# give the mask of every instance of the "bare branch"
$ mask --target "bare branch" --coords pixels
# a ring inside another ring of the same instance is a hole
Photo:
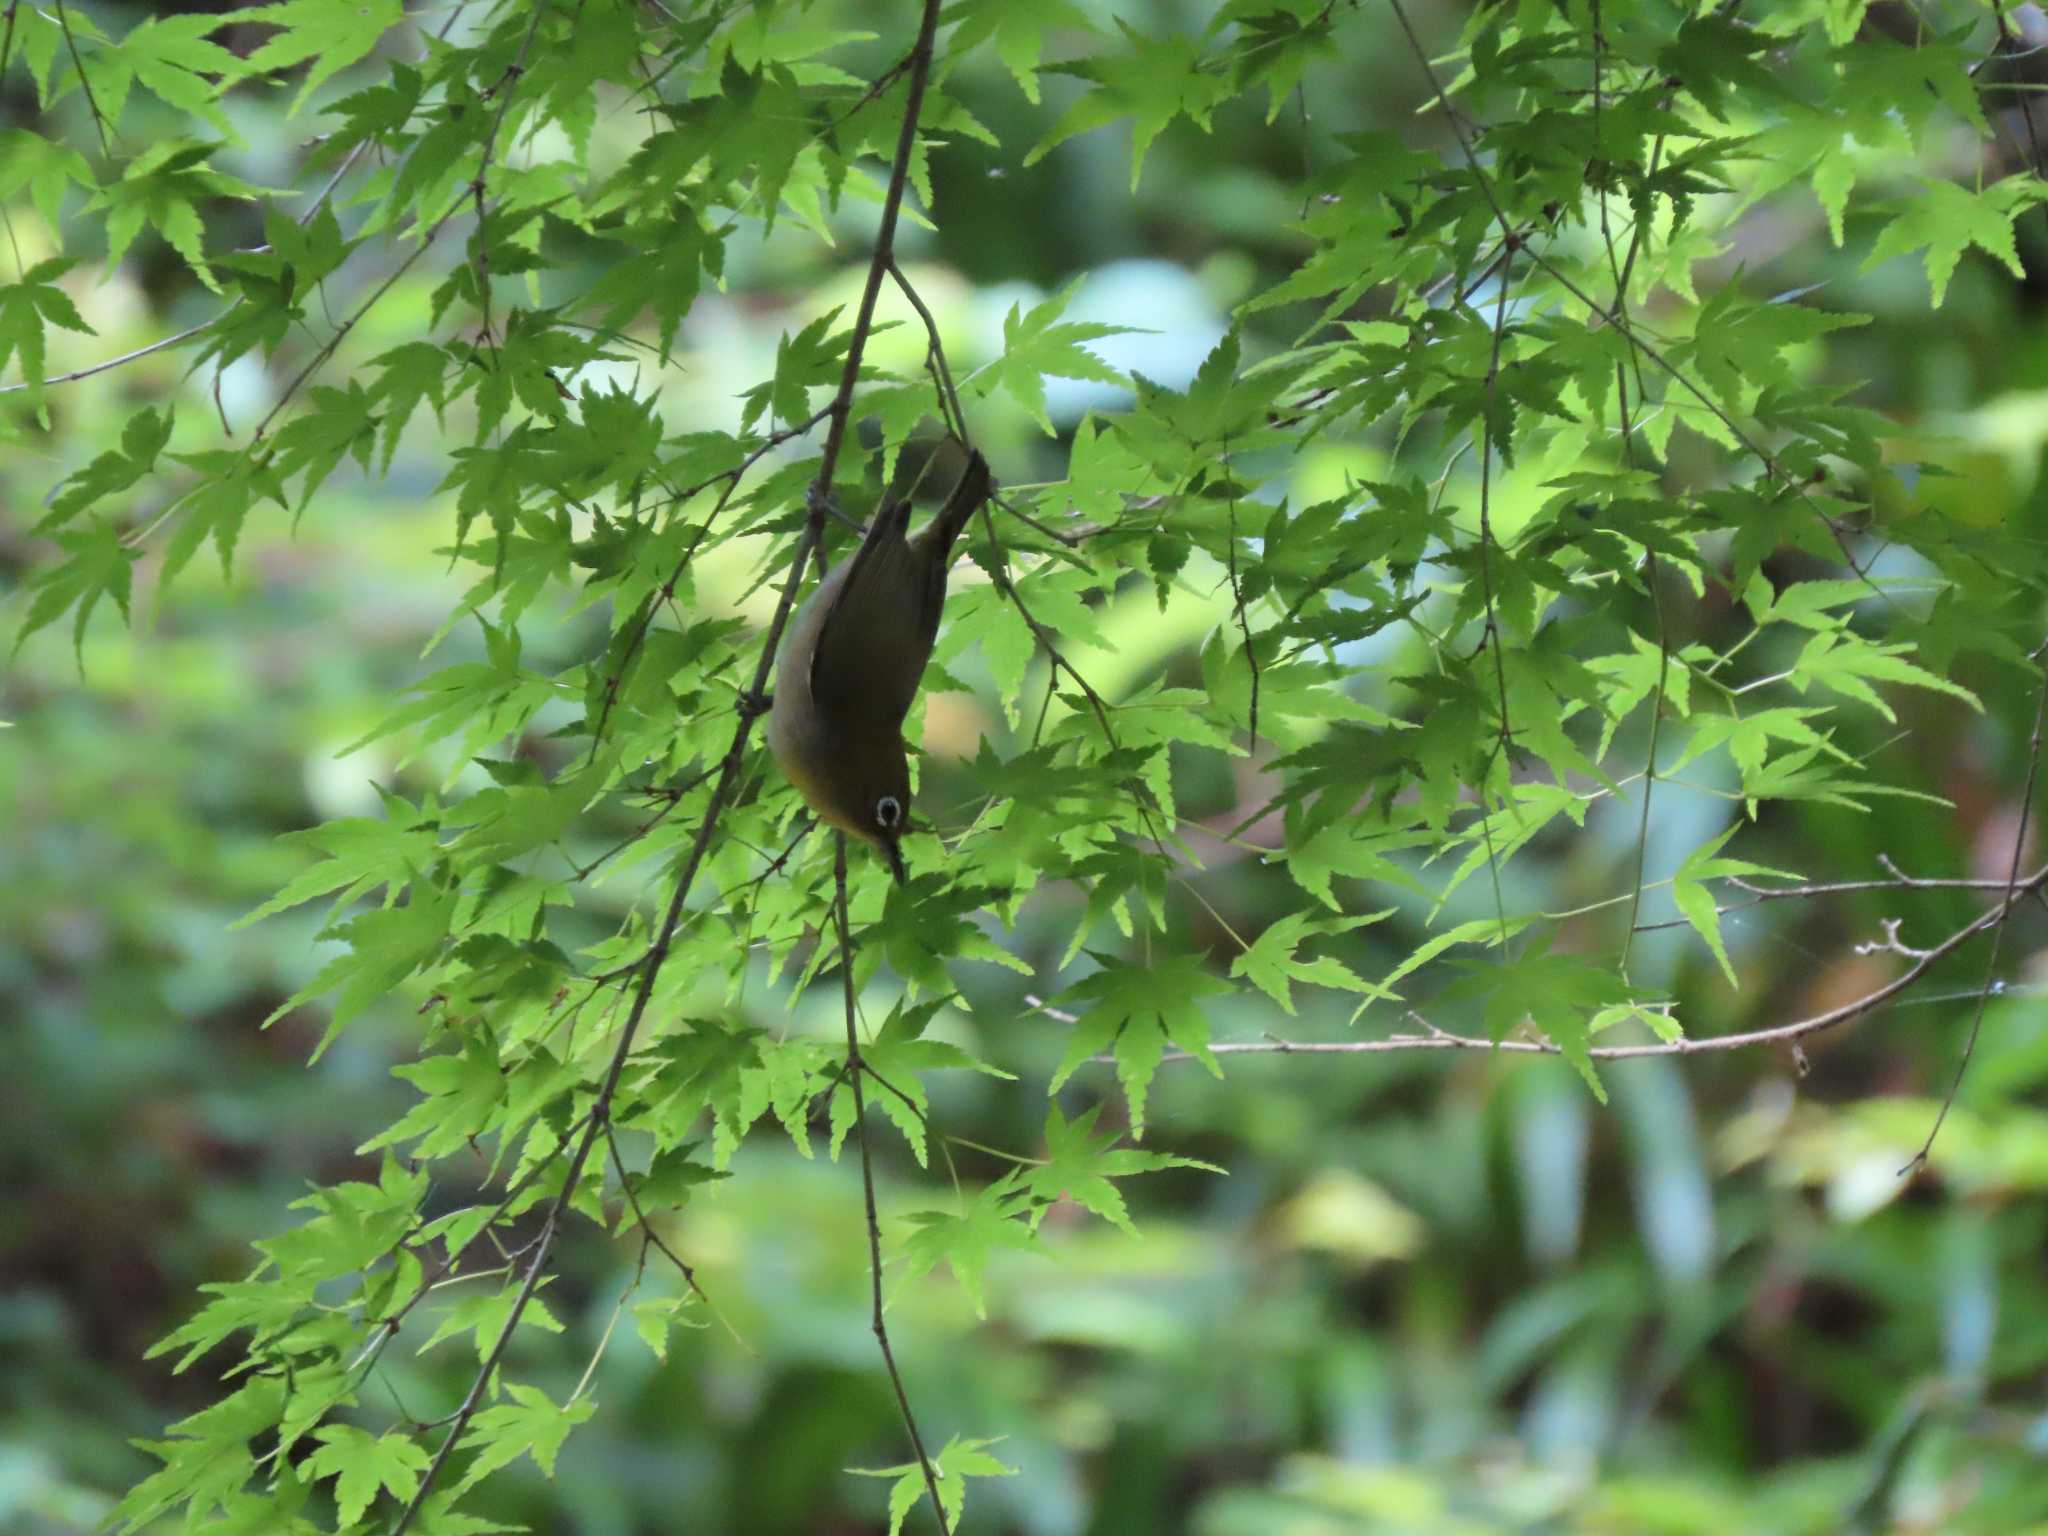
[[[2012,909],[2020,894],[2018,880],[2042,757],[2044,724],[2048,724],[2048,668],[2044,668],[2037,701],[2027,768],[2004,897],[2000,905],[2001,920],[1994,929],[1984,980],[1978,993],[1964,1049],[1954,1077],[1924,1143],[1901,1171],[1903,1177],[1926,1160],[1934,1141],[1954,1103],[1978,1043],[1988,1001],[1996,985],[1997,966],[2004,925],[2001,917]]]
[[[1794,1044],[1872,1013],[1895,999],[1941,961],[1987,930],[1997,933],[2021,902],[2048,887],[2048,865],[2013,883],[1997,905],[1926,950],[1902,950],[1913,962],[1892,981],[1848,1003],[1789,1023],[1729,1035],[1591,1048],[1587,1054],[1596,1061],[1661,1056],[1683,1056],[1741,1050],[1761,1046]],[[1486,1039],[1448,1033],[1411,1012],[1410,1016],[1427,1031],[1420,1035],[1395,1035],[1376,1040],[1305,1042],[1270,1037],[1262,1041],[1216,1043],[1209,1048],[1212,1054],[1363,1055],[1436,1050],[1475,1050],[1522,1054],[1563,1055],[1561,1047],[1546,1039]],[[1027,993],[1026,1002],[1036,1010],[1064,1023],[1079,1022],[1076,1016]],[[1186,1052],[1166,1052],[1162,1063],[1200,1060]],[[1092,1058],[1108,1064],[1110,1057]]]

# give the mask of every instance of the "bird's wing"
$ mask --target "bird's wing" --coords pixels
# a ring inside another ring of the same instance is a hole
[[[911,543],[926,565],[921,629],[927,653],[934,642],[941,615],[952,556],[952,548],[961,531],[993,490],[993,479],[980,451],[970,451],[968,462],[947,500]]]
[[[909,503],[889,503],[880,510],[863,543],[840,572],[827,579],[837,584],[819,626],[809,674],[812,696],[822,714],[839,717],[842,729],[897,725],[908,712],[929,654],[929,641],[920,638],[923,578],[918,559],[902,535],[910,513]],[[858,700],[858,709],[850,717],[845,706]]]
[[[827,574],[824,585],[833,589],[825,599],[826,606],[819,622],[811,657],[810,674],[814,699],[831,697],[818,689],[820,659],[833,650],[835,630],[846,628],[849,594],[854,594],[854,610],[860,609],[859,594],[878,576],[877,564],[887,565],[886,548],[902,544],[910,513],[909,503],[888,499],[878,508],[859,547],[843,566]]]

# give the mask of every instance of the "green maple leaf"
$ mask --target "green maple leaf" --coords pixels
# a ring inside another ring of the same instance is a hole
[[[1968,20],[1944,33],[1925,31],[1909,40],[1885,35],[1879,28],[1861,29],[1861,38],[1833,52],[1841,78],[1855,86],[1827,102],[1830,115],[1838,114],[1864,143],[1875,145],[1897,141],[1901,124],[1911,137],[1906,151],[1926,150],[1953,131],[1958,117],[1984,140],[1994,133],[1980,100],[1983,87],[1975,77],[1984,60]],[[1854,7],[1859,0],[1833,0]]]
[[[191,455],[173,454],[172,460],[200,472],[201,478],[183,503],[171,537],[166,546],[161,581],[167,586],[183,569],[209,536],[214,542],[224,575],[231,572],[234,551],[244,522],[259,498],[285,509],[289,504],[279,477],[272,465],[243,453],[225,450]]]
[[[1773,741],[1827,751],[1844,762],[1848,756],[1827,743],[1829,739],[1808,722],[1826,715],[1825,710],[1779,707],[1741,715],[1706,715],[1694,717],[1686,744],[1675,763],[1665,771],[1671,774],[1717,747],[1725,746],[1745,780],[1761,771]]]
[[[1611,970],[1577,956],[1548,953],[1548,935],[1543,935],[1518,958],[1490,964],[1462,962],[1469,974],[1446,990],[1445,999],[1482,999],[1488,1034],[1497,1042],[1526,1021],[1557,1046],[1602,1103],[1607,1099],[1589,1054],[1591,1036],[1603,1011],[1628,1007],[1632,1002],[1626,983]]]
[[[315,1479],[336,1478],[335,1496],[341,1525],[347,1527],[360,1519],[381,1491],[387,1491],[402,1502],[411,1498],[432,1459],[426,1450],[408,1436],[397,1432],[375,1437],[351,1424],[328,1424],[314,1431],[313,1438],[323,1443],[307,1458],[303,1466]]]
[[[490,1292],[474,1293],[448,1305],[433,1333],[418,1346],[417,1352],[424,1355],[446,1339],[468,1334],[479,1362],[487,1359],[502,1335],[518,1296],[517,1286]],[[560,1335],[565,1329],[538,1295],[533,1296],[520,1313],[520,1326]]]
[[[18,283],[0,286],[0,369],[18,355],[31,405],[46,427],[49,420],[43,397],[46,354],[44,328],[47,323],[84,335],[97,334],[54,280],[76,264],[70,258],[58,257],[43,261],[24,273]]]
[[[1311,57],[1333,58],[1338,52],[1330,38],[1331,12],[1310,0],[1233,0],[1219,9],[1206,29],[1212,37],[1228,24],[1239,29],[1231,50],[1234,92],[1247,96],[1253,84],[1264,83],[1268,92],[1267,123],[1273,122],[1298,87]]]
[[[1232,963],[1230,975],[1246,977],[1276,1001],[1289,1016],[1296,1013],[1290,984],[1298,982],[1367,994],[1367,998],[1390,998],[1392,994],[1364,980],[1335,957],[1299,958],[1296,951],[1306,938],[1343,932],[1388,918],[1396,908],[1372,913],[1318,921],[1305,913],[1292,913],[1269,925]]]
[[[50,503],[50,512],[35,525],[34,532],[47,536],[97,501],[127,489],[153,473],[157,460],[170,439],[174,414],[146,409],[131,417],[123,428],[120,447],[100,454],[68,478]]]
[[[1055,29],[1069,33],[1092,33],[1095,29],[1087,14],[1066,0],[957,0],[945,10],[941,23],[957,23],[947,42],[948,57],[959,57],[983,43],[993,41],[996,54],[1033,106],[1040,102],[1038,71],[1046,31]]]
[[[1018,1471],[988,1454],[986,1447],[1000,1443],[998,1438],[961,1439],[956,1434],[931,1461],[937,1492],[949,1527],[957,1529],[964,1509],[967,1477],[1015,1476]],[[909,1513],[928,1495],[922,1463],[913,1462],[885,1468],[849,1468],[856,1475],[891,1479],[889,1536],[898,1536]]]
[[[1284,857],[1288,870],[1298,884],[1333,910],[1343,910],[1333,888],[1333,878],[1369,879],[1426,895],[1425,889],[1410,870],[1390,857],[1393,853],[1418,845],[1424,840],[1416,833],[1378,829],[1348,818],[1325,823],[1305,837],[1290,836]]]
[[[645,309],[656,318],[661,351],[667,354],[684,319],[695,303],[707,263],[716,263],[723,250],[693,212],[681,211],[676,218],[651,227],[635,226],[618,234],[623,254],[612,260],[587,296],[587,302],[610,323],[624,324]]]
[[[236,138],[234,129],[217,102],[222,88],[218,81],[242,72],[242,62],[232,50],[210,40],[210,35],[230,23],[229,16],[201,15],[152,17],[131,30],[102,56],[118,59],[138,83],[169,106],[202,119],[223,137]]]
[[[1133,1236],[1137,1234],[1122,1196],[1113,1180],[1140,1173],[1178,1167],[1200,1168],[1219,1173],[1223,1170],[1194,1159],[1117,1147],[1117,1132],[1094,1133],[1093,1127],[1102,1107],[1098,1103],[1068,1122],[1055,1104],[1049,1104],[1045,1127],[1046,1152],[1043,1160],[1024,1173],[1023,1184],[1037,1203],[1028,1220],[1034,1231],[1051,1205],[1061,1199],[1070,1199]]]
[[[416,884],[407,905],[364,912],[325,935],[349,944],[349,952],[329,961],[307,985],[278,1007],[265,1022],[266,1026],[315,998],[336,990],[329,1027],[315,1051],[316,1059],[350,1020],[387,996],[396,985],[432,960],[447,940],[456,902],[456,892]]]
[[[508,1383],[506,1390],[515,1401],[478,1412],[461,1446],[478,1453],[457,1486],[457,1491],[473,1487],[491,1472],[528,1453],[544,1473],[552,1478],[560,1449],[573,1428],[587,1421],[597,1409],[594,1399],[585,1396],[558,1407],[541,1389],[520,1383]]]
[[[723,1180],[731,1175],[699,1160],[696,1154],[701,1142],[693,1141],[656,1153],[644,1173],[629,1174],[629,1180],[639,1205],[644,1209],[680,1208],[687,1203],[693,1191],[703,1185]],[[628,1205],[621,1212],[622,1223],[633,1213]]]
[[[944,1211],[915,1211],[910,1217],[915,1229],[903,1247],[907,1277],[926,1274],[943,1261],[967,1294],[977,1316],[987,1316],[983,1283],[989,1261],[1000,1250],[1031,1250],[1035,1244],[1029,1219],[1031,1201],[1013,1175],[983,1188],[959,1215]]]
[[[1060,322],[1078,281],[1026,312],[1015,304],[1005,319],[1002,355],[972,372],[962,383],[963,392],[986,399],[1000,388],[1020,403],[1044,432],[1051,436],[1053,428],[1046,411],[1043,377],[1053,376],[1114,384],[1126,384],[1125,375],[1104,362],[1081,343],[1127,332],[1132,328],[1095,322]]]
[[[161,1469],[135,1485],[115,1509],[111,1518],[125,1531],[134,1531],[175,1505],[185,1504],[193,1522],[242,1488],[256,1468],[250,1441],[275,1429],[287,1395],[286,1383],[277,1375],[254,1376],[216,1404],[169,1426],[170,1440],[138,1443],[140,1448],[166,1462]]]
[[[1682,21],[1671,41],[1657,52],[1658,67],[1680,80],[1711,116],[1724,123],[1728,117],[1730,91],[1778,106],[1789,92],[1762,58],[1776,45],[1776,40],[1762,30],[1712,12]]]
[[[794,335],[784,334],[779,341],[773,380],[746,391],[741,419],[742,431],[751,431],[766,413],[774,423],[785,424],[803,420],[809,413],[809,389],[836,384],[842,356],[849,341],[849,332],[833,332],[832,325],[842,311],[838,307],[818,317]]]
[[[1869,684],[1877,682],[1905,685],[1942,692],[1966,702],[1981,713],[1983,705],[1972,692],[1905,659],[1913,651],[1909,643],[1878,645],[1866,641],[1844,628],[1814,634],[1791,667],[1791,685],[1801,693],[1814,682],[1862,702],[1892,722],[1897,716]]]
[[[1711,841],[1692,851],[1673,875],[1673,899],[1681,915],[1707,943],[1731,987],[1740,983],[1726,950],[1722,935],[1717,902],[1705,882],[1719,878],[1765,875],[1794,881],[1794,874],[1741,860],[1717,857],[1720,850],[1740,828],[1733,825]]]
[[[1184,114],[1206,131],[1215,108],[1232,96],[1232,85],[1226,73],[1204,69],[1200,40],[1188,37],[1147,38],[1118,17],[1116,22],[1129,47],[1129,52],[1055,66],[1058,70],[1090,82],[1095,87],[1076,100],[1024,159],[1028,168],[1070,137],[1129,118],[1133,137],[1131,189],[1135,193],[1149,146],[1174,119]]]
[[[411,1153],[416,1158],[437,1158],[452,1152],[486,1129],[505,1097],[505,1079],[495,1046],[481,1031],[465,1040],[459,1052],[435,1055],[391,1068],[392,1075],[412,1084],[424,1097],[404,1117],[358,1149],[363,1153],[419,1138]]]
[[[0,132],[0,198],[11,198],[26,187],[38,211],[53,228],[58,227],[65,188],[72,184],[91,190],[97,186],[89,162],[75,149],[22,128]]]
[[[253,1246],[278,1268],[281,1278],[317,1284],[368,1268],[382,1259],[416,1222],[418,1202],[426,1190],[426,1172],[409,1175],[388,1159],[378,1185],[358,1180],[318,1189],[292,1204],[292,1209],[317,1213],[278,1237],[259,1241]]]
[[[336,819],[314,828],[283,834],[279,841],[322,852],[326,857],[291,880],[271,898],[235,922],[234,927],[244,926],[321,895],[337,893],[333,911],[382,887],[394,896],[430,865],[438,854],[438,809],[432,802],[417,808],[403,798],[379,788],[387,814],[381,819]]]
[[[1066,991],[1062,1001],[1088,1003],[1074,1027],[1049,1089],[1056,1091],[1086,1060],[1107,1049],[1113,1056],[1130,1105],[1133,1135],[1141,1138],[1147,1089],[1169,1043],[1191,1054],[1220,1079],[1222,1069],[1209,1049],[1210,1028],[1198,1002],[1202,997],[1231,992],[1229,984],[1206,969],[1199,955],[1177,955],[1152,965],[1133,965],[1090,951],[1103,968]]]
[[[1907,201],[1894,205],[1891,220],[1880,234],[1862,265],[1866,271],[1896,256],[1922,249],[1934,307],[1942,306],[1948,284],[1963,252],[1973,244],[2001,262],[2016,279],[2024,276],[2012,227],[2019,214],[2048,197],[2048,188],[2031,174],[2009,177],[1980,192],[1943,180],[1920,177],[1918,191]]]
[[[403,0],[355,0],[337,5],[328,0],[283,0],[279,3],[232,11],[218,18],[215,26],[251,22],[271,25],[280,29],[239,64],[242,77],[285,70],[306,62],[311,65],[289,112],[296,114],[319,84],[369,54],[386,32],[405,21]]]
[[[914,1006],[900,1000],[873,1039],[861,1044],[862,1059],[873,1075],[891,1086],[867,1097],[871,1105],[878,1105],[907,1140],[920,1166],[927,1166],[925,1115],[930,1103],[922,1079],[925,1072],[950,1069],[975,1071],[1009,1081],[1013,1075],[975,1058],[951,1042],[922,1038],[942,1004],[937,1000]],[[853,1124],[853,1096],[849,1085],[842,1083],[833,1097],[831,1154],[836,1158],[843,1138]]]
[[[200,205],[212,198],[256,199],[263,190],[205,164],[221,145],[174,139],[153,144],[127,166],[120,180],[102,186],[87,207],[105,210],[109,268],[114,266],[145,227],[153,228],[173,247],[206,286],[218,293],[221,289],[206,260]]]
[[[185,1351],[171,1368],[177,1375],[237,1331],[248,1331],[253,1349],[301,1319],[314,1300],[314,1285],[253,1277],[244,1281],[203,1283],[198,1290],[214,1298],[177,1329],[150,1347],[144,1357],[152,1359],[175,1350]]]
[[[125,620],[129,616],[134,567],[142,552],[126,543],[112,524],[96,523],[84,529],[59,531],[52,535],[64,557],[38,571],[31,584],[33,598],[15,642],[15,651],[32,635],[68,611],[76,609],[73,633],[75,654],[82,670],[83,635],[92,613],[103,599],[111,597]]]

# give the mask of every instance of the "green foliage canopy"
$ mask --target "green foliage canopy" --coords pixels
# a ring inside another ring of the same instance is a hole
[[[565,1394],[521,1378],[508,1351],[521,1330],[559,1329],[544,1294],[551,1245],[569,1222],[657,1239],[654,1221],[724,1176],[749,1135],[780,1134],[809,1158],[820,1111],[835,1158],[870,1100],[918,1162],[936,1133],[925,1074],[997,1071],[937,1027],[968,961],[1025,976],[1064,1035],[1047,1091],[1106,1056],[1142,1139],[1150,1092],[1169,1060],[1223,1070],[1215,1010],[1243,1001],[1340,1020],[1330,1045],[1566,1057],[1596,1096],[1605,1059],[1800,1042],[1872,1011],[2000,931],[2048,870],[1983,881],[1988,906],[1913,950],[1891,980],[1829,1008],[1735,1036],[1707,1034],[1632,960],[1647,894],[1667,887],[1675,918],[1732,985],[1740,979],[1722,918],[1759,881],[1772,900],[1827,894],[1746,845],[1773,815],[1927,799],[1874,746],[1918,693],[1976,709],[1962,667],[2037,697],[2030,654],[2045,574],[2039,540],[1943,495],[1945,446],[1853,402],[1813,359],[1861,319],[1819,294],[1753,295],[1714,269],[1773,200],[1817,199],[1835,243],[1870,239],[1868,265],[1910,256],[1938,309],[1971,250],[2022,275],[2014,226],[2044,199],[2031,163],[2000,165],[1983,97],[2014,37],[2003,15],[1959,12],[1950,30],[1886,25],[1839,0],[1680,12],[1653,3],[1486,7],[1431,54],[1401,3],[1230,2],[1158,36],[1094,8],[1021,0],[862,16],[854,6],[290,3],[149,20],[118,36],[77,9],[10,11],[0,69],[25,66],[46,119],[5,135],[0,191],[34,210],[51,249],[0,289],[0,359],[22,370],[23,434],[49,422],[51,331],[90,332],[74,294],[80,252],[103,237],[109,262],[159,243],[221,300],[177,340],[203,378],[261,359],[278,383],[253,423],[153,402],[62,477],[32,531],[48,543],[26,593],[17,647],[66,626],[81,666],[93,624],[130,615],[139,570],[171,587],[209,544],[227,574],[256,528],[320,517],[324,494],[390,470],[409,433],[444,442],[453,561],[468,589],[441,629],[480,644],[422,678],[357,745],[395,741],[440,781],[293,836],[309,860],[251,919],[324,903],[324,963],[272,1018],[321,1008],[327,1043],[399,994],[419,1000],[418,1103],[364,1143],[374,1175],[330,1184],[161,1347],[182,1366],[227,1350],[238,1362],[221,1397],[149,1447],[162,1460],[118,1510],[132,1529],[171,1514],[200,1529],[488,1529],[467,1502],[485,1477],[523,1457],[547,1469],[594,1411],[589,1374]],[[1126,131],[1135,190],[1170,137],[1273,122],[1336,62],[1372,47],[1400,53],[1429,112],[1413,134],[1360,131],[1317,140],[1284,259],[1242,296],[1226,333],[1182,380],[1160,381],[1104,362],[1124,327],[1070,316],[1072,291],[1017,304],[974,364],[946,337],[894,248],[898,225],[946,222],[945,162],[973,145],[1029,169],[1083,135]],[[858,516],[883,490],[940,480],[962,441],[1036,464],[967,539],[930,690],[979,687],[1002,721],[971,757],[926,758],[921,799],[937,836],[908,844],[913,880],[894,888],[872,860],[841,870],[758,750],[754,701],[813,556],[846,547],[826,500]],[[1131,1224],[1121,1180],[1194,1165],[1049,1105],[1040,1156],[922,1213],[903,1242],[903,1285],[948,1270],[979,1306],[991,1256],[1037,1244],[1048,1211],[1071,1201],[1120,1228]],[[736,259],[780,241],[833,242],[866,205],[859,301],[819,307],[720,424],[664,409],[679,342]],[[1621,892],[1565,912],[1522,899],[1517,862],[1605,815],[1639,824]],[[417,1317],[481,1361],[445,1422],[384,1411],[367,1392],[385,1350]],[[298,214],[227,168],[238,111],[279,94],[321,130]],[[1000,1447],[970,1432],[889,1471],[893,1527],[927,1490],[957,1520],[971,1480],[1007,1472]],[[844,976],[849,1045],[763,1017],[751,993]],[[1136,610],[1191,640],[1192,662],[1119,669],[1111,619]],[[992,54],[1030,106],[1021,137],[985,123],[955,86]],[[1684,791],[1719,808],[1661,876],[1646,857],[1659,799]],[[1269,886],[1257,930],[1240,934],[1199,884],[1204,867],[1242,863]],[[620,1300],[657,1352],[707,1302],[688,1265],[679,1295]],[[395,287],[433,275],[416,335],[357,346]],[[584,655],[536,654],[538,626],[594,616],[602,636]],[[1117,387],[1116,406],[1056,420],[1048,381]],[[436,1172],[481,1151],[487,1192],[456,1208]],[[1033,911],[1055,912],[1062,944],[1025,956],[1012,938]],[[262,241],[237,248],[219,228],[259,212]],[[856,993],[887,1016],[852,1035]]]

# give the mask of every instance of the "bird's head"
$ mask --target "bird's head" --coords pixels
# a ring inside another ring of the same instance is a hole
[[[841,752],[820,784],[801,786],[824,821],[873,845],[882,852],[899,884],[907,879],[899,842],[909,825],[911,790],[907,755],[900,737],[893,734],[886,742],[872,742]]]

